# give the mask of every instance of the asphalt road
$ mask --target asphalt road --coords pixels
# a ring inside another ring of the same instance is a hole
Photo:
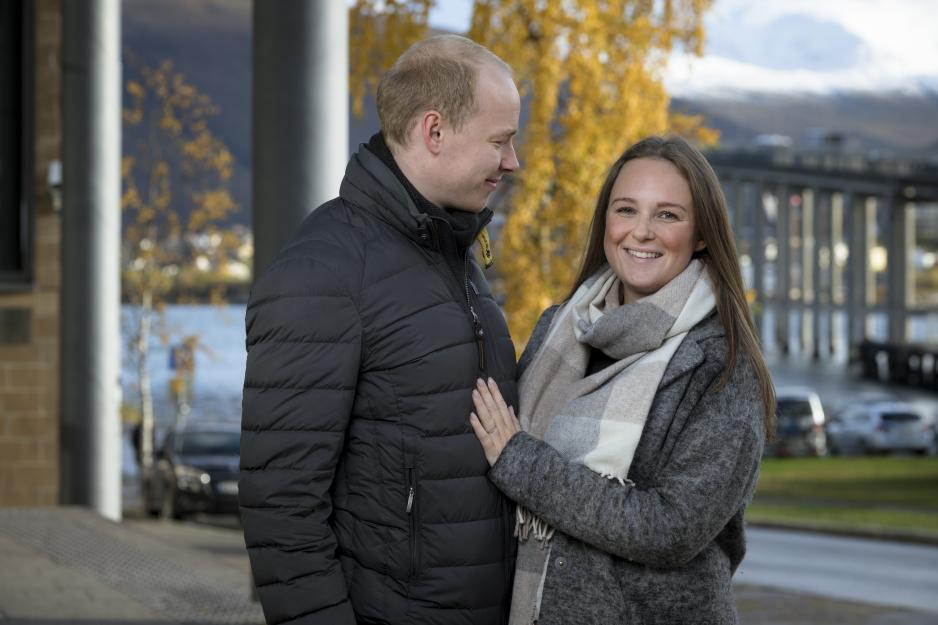
[[[779,589],[808,595],[875,605],[899,607],[934,614],[938,623],[938,546],[924,545],[825,535],[804,532],[750,527],[747,531],[749,545],[747,555],[735,577],[738,584]]]

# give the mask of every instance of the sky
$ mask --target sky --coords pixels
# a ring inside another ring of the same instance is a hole
[[[681,53],[673,54],[664,77],[669,92],[680,95],[736,91],[827,93],[836,90],[938,92],[938,0],[716,0],[705,21],[708,38],[704,58],[697,58]],[[438,0],[429,18],[432,26],[461,32],[468,29],[473,0]]]

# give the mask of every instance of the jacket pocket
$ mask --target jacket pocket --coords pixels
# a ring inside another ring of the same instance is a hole
[[[407,468],[407,492],[406,511],[408,519],[409,553],[409,566],[408,573],[410,578],[415,577],[419,570],[419,554],[420,550],[419,529],[419,510],[418,483],[415,468]]]

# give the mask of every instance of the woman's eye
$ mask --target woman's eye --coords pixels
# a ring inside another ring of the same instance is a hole
[[[670,211],[662,211],[659,215],[662,219],[669,220],[673,220],[677,219],[677,215],[674,213]]]
[[[636,211],[633,207],[627,206],[620,206],[615,209],[617,213],[626,214],[632,214]]]

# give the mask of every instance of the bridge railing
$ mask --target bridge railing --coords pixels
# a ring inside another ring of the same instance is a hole
[[[873,380],[904,385],[938,392],[938,345],[906,344],[893,344],[866,340],[859,344],[859,356],[863,377]]]

